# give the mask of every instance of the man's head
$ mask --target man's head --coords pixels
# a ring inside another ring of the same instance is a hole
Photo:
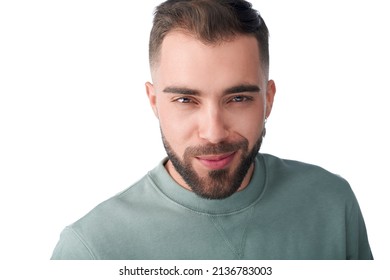
[[[271,111],[275,89],[274,81],[268,81],[268,30],[259,14],[246,1],[208,0],[169,0],[157,8],[150,39],[150,61],[153,84],[147,83],[146,88],[150,103],[159,121],[164,145],[169,158],[166,167],[171,176],[181,185],[206,198],[218,199],[226,197],[243,188],[249,183],[254,167],[254,159],[261,145],[264,129],[264,123]]]

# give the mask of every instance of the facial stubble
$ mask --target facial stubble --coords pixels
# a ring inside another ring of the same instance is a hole
[[[249,169],[254,162],[262,143],[262,136],[258,139],[249,152],[249,143],[247,139],[242,139],[241,141],[230,143],[226,142],[222,142],[218,144],[203,146],[187,147],[181,160],[173,150],[162,133],[163,144],[169,159],[175,169],[194,193],[201,197],[208,199],[222,199],[230,196],[236,192],[240,187]],[[221,154],[226,154],[232,152],[236,153],[241,153],[240,157],[240,161],[237,167],[233,170],[229,170],[229,168],[217,170],[210,170],[206,176],[200,177],[193,167],[192,162],[197,156]]]

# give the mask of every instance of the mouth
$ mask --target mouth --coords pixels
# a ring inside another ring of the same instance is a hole
[[[231,152],[231,153],[216,155],[207,155],[197,156],[196,159],[204,166],[208,169],[218,170],[219,169],[224,169],[228,167],[229,165],[233,160],[236,153],[237,152]]]

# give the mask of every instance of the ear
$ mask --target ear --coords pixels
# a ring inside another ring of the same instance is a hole
[[[149,100],[149,102],[154,113],[157,118],[158,118],[157,101],[156,93],[155,92],[154,85],[149,82],[146,82],[145,84],[147,96]]]
[[[276,91],[276,86],[274,81],[273,80],[269,80],[267,84],[266,102],[266,117],[267,119],[270,115],[272,110],[274,99],[274,98]]]

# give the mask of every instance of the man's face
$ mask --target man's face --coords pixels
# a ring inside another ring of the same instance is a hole
[[[275,90],[274,81],[268,81],[261,66],[257,40],[250,36],[237,36],[233,40],[212,45],[206,45],[192,36],[174,30],[166,36],[162,44],[159,62],[152,71],[154,85],[146,83],[147,93],[152,107],[159,120],[164,145],[169,159],[165,167],[170,174],[179,184],[203,197],[216,199],[226,197],[243,188],[249,183],[253,170],[253,161],[260,147],[265,118],[270,114]]]

